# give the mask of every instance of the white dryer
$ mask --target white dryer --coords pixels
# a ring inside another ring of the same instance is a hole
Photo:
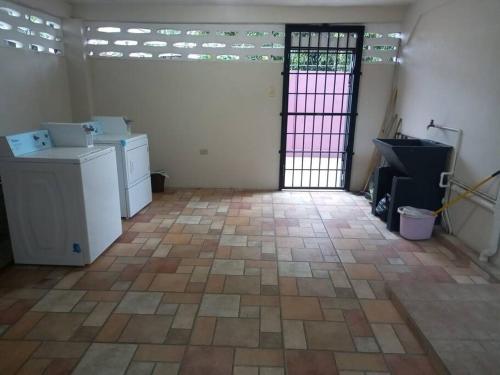
[[[15,263],[25,264],[67,265],[80,266],[91,263],[122,234],[115,153],[113,147],[54,147],[47,129],[33,132],[0,137],[0,173],[2,180]]]
[[[120,197],[122,217],[129,218],[133,216],[152,201],[152,195],[150,169],[149,148],[148,138],[146,134],[134,134],[130,132],[129,123],[124,117],[98,116],[92,118],[95,123],[94,144],[115,146],[120,188]]]

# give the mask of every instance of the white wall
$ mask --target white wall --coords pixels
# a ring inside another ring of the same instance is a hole
[[[401,22],[406,10],[406,6],[346,7],[260,6],[217,6],[213,5],[203,6],[164,5],[158,4],[120,4],[117,8],[116,4],[99,3],[101,4],[74,4],[73,9],[73,17],[87,20],[127,22],[212,23],[354,23]]]
[[[135,61],[90,59],[95,114],[104,115],[126,115],[136,121],[135,131],[148,133],[151,140],[152,167],[156,169],[167,168],[172,186],[193,187],[229,187],[271,189],[277,188],[278,182],[281,117],[282,64],[260,63]],[[383,117],[392,79],[393,65],[368,65],[363,66],[363,75],[359,100],[359,115],[355,136],[355,154],[353,162],[352,189],[356,190],[363,186],[367,165],[371,155],[372,145],[371,140],[376,135]],[[209,149],[209,154],[205,156],[200,155],[199,149]],[[274,97],[267,96],[271,88],[275,93]]]
[[[21,5],[44,12],[57,17],[66,18],[71,16],[72,7],[68,3],[63,0],[7,0]]]
[[[68,121],[72,119],[72,114],[65,58],[46,54],[38,54],[34,52],[22,49],[0,48],[0,135],[4,135],[19,132],[26,131],[37,128],[42,121],[52,120],[57,121]],[[66,17],[70,15],[71,7],[67,4],[60,0],[18,0],[14,2],[24,6],[30,7],[58,17]]]
[[[65,59],[60,57],[47,54],[39,54],[23,49],[0,48],[0,135],[4,135],[38,128],[40,122],[49,120],[58,121],[71,121],[71,102],[69,96]]]
[[[279,93],[281,82],[281,64],[258,64],[211,62],[116,61],[104,60],[90,60],[93,77],[95,113],[105,115],[126,115],[137,122],[134,126],[134,131],[148,133],[150,138],[152,169],[166,168],[171,178],[171,185],[186,187],[225,187],[276,188],[278,179],[278,153],[279,147],[281,98]],[[273,85],[279,94],[270,99],[265,92]],[[200,156],[199,149],[208,149],[208,155]]]
[[[404,47],[399,111],[403,121],[403,131],[411,136],[426,137],[426,124],[433,118],[437,124],[463,129],[464,137],[457,167],[456,177],[470,185],[500,168],[500,75],[497,70],[500,59],[500,2],[496,0],[446,0],[435,1],[423,0],[411,8],[405,24],[406,39],[415,27],[411,41]],[[477,250],[487,247],[492,223],[492,213],[471,202],[461,202],[451,210],[452,220],[458,237]],[[487,186],[484,191],[495,197],[498,190],[498,183]]]
[[[123,61],[89,59],[92,81],[92,94],[95,114],[108,115],[126,115],[136,120],[135,131],[146,131],[151,137],[152,168],[166,168],[171,178],[171,186],[194,187],[227,187],[273,189],[278,188],[279,157],[281,118],[282,64],[258,63]],[[404,7],[344,7],[339,8],[293,7],[143,6],[124,5],[119,8],[103,5],[75,6],[74,15],[91,20],[170,22],[267,22],[272,23],[303,22],[333,22],[352,23],[375,22],[397,22],[401,20]],[[371,139],[376,135],[383,119],[394,70],[393,65],[364,65],[359,101],[359,116],[357,126],[351,188],[355,191],[363,186],[367,166],[372,149]],[[199,154],[200,149],[209,149],[209,154],[205,156]],[[276,92],[275,97],[268,97],[270,87]]]

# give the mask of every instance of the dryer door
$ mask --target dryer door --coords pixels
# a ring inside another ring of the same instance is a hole
[[[127,186],[130,187],[139,181],[150,175],[149,152],[149,148],[147,142],[138,147],[132,148],[128,148],[124,149],[125,155],[126,168],[127,176]]]

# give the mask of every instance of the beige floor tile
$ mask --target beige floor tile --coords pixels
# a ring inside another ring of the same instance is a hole
[[[240,304],[240,295],[229,295],[211,294],[207,294],[203,296],[200,308],[199,316],[231,317],[238,317]]]
[[[130,314],[154,314],[159,305],[164,293],[156,292],[127,292],[123,298],[116,309],[115,313]]]
[[[307,349],[307,345],[305,336],[305,332],[303,322],[299,320],[282,320],[283,327],[284,347],[287,349]]]

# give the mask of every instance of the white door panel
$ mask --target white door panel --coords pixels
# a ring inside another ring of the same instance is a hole
[[[126,190],[128,209],[130,217],[134,216],[136,213],[150,203],[151,203],[152,199],[151,182],[151,178],[149,175],[145,178],[132,187]]]
[[[126,155],[125,159],[126,163],[127,179],[127,186],[132,186],[137,182],[150,174],[149,155],[149,149],[147,144],[130,150],[125,150]]]

